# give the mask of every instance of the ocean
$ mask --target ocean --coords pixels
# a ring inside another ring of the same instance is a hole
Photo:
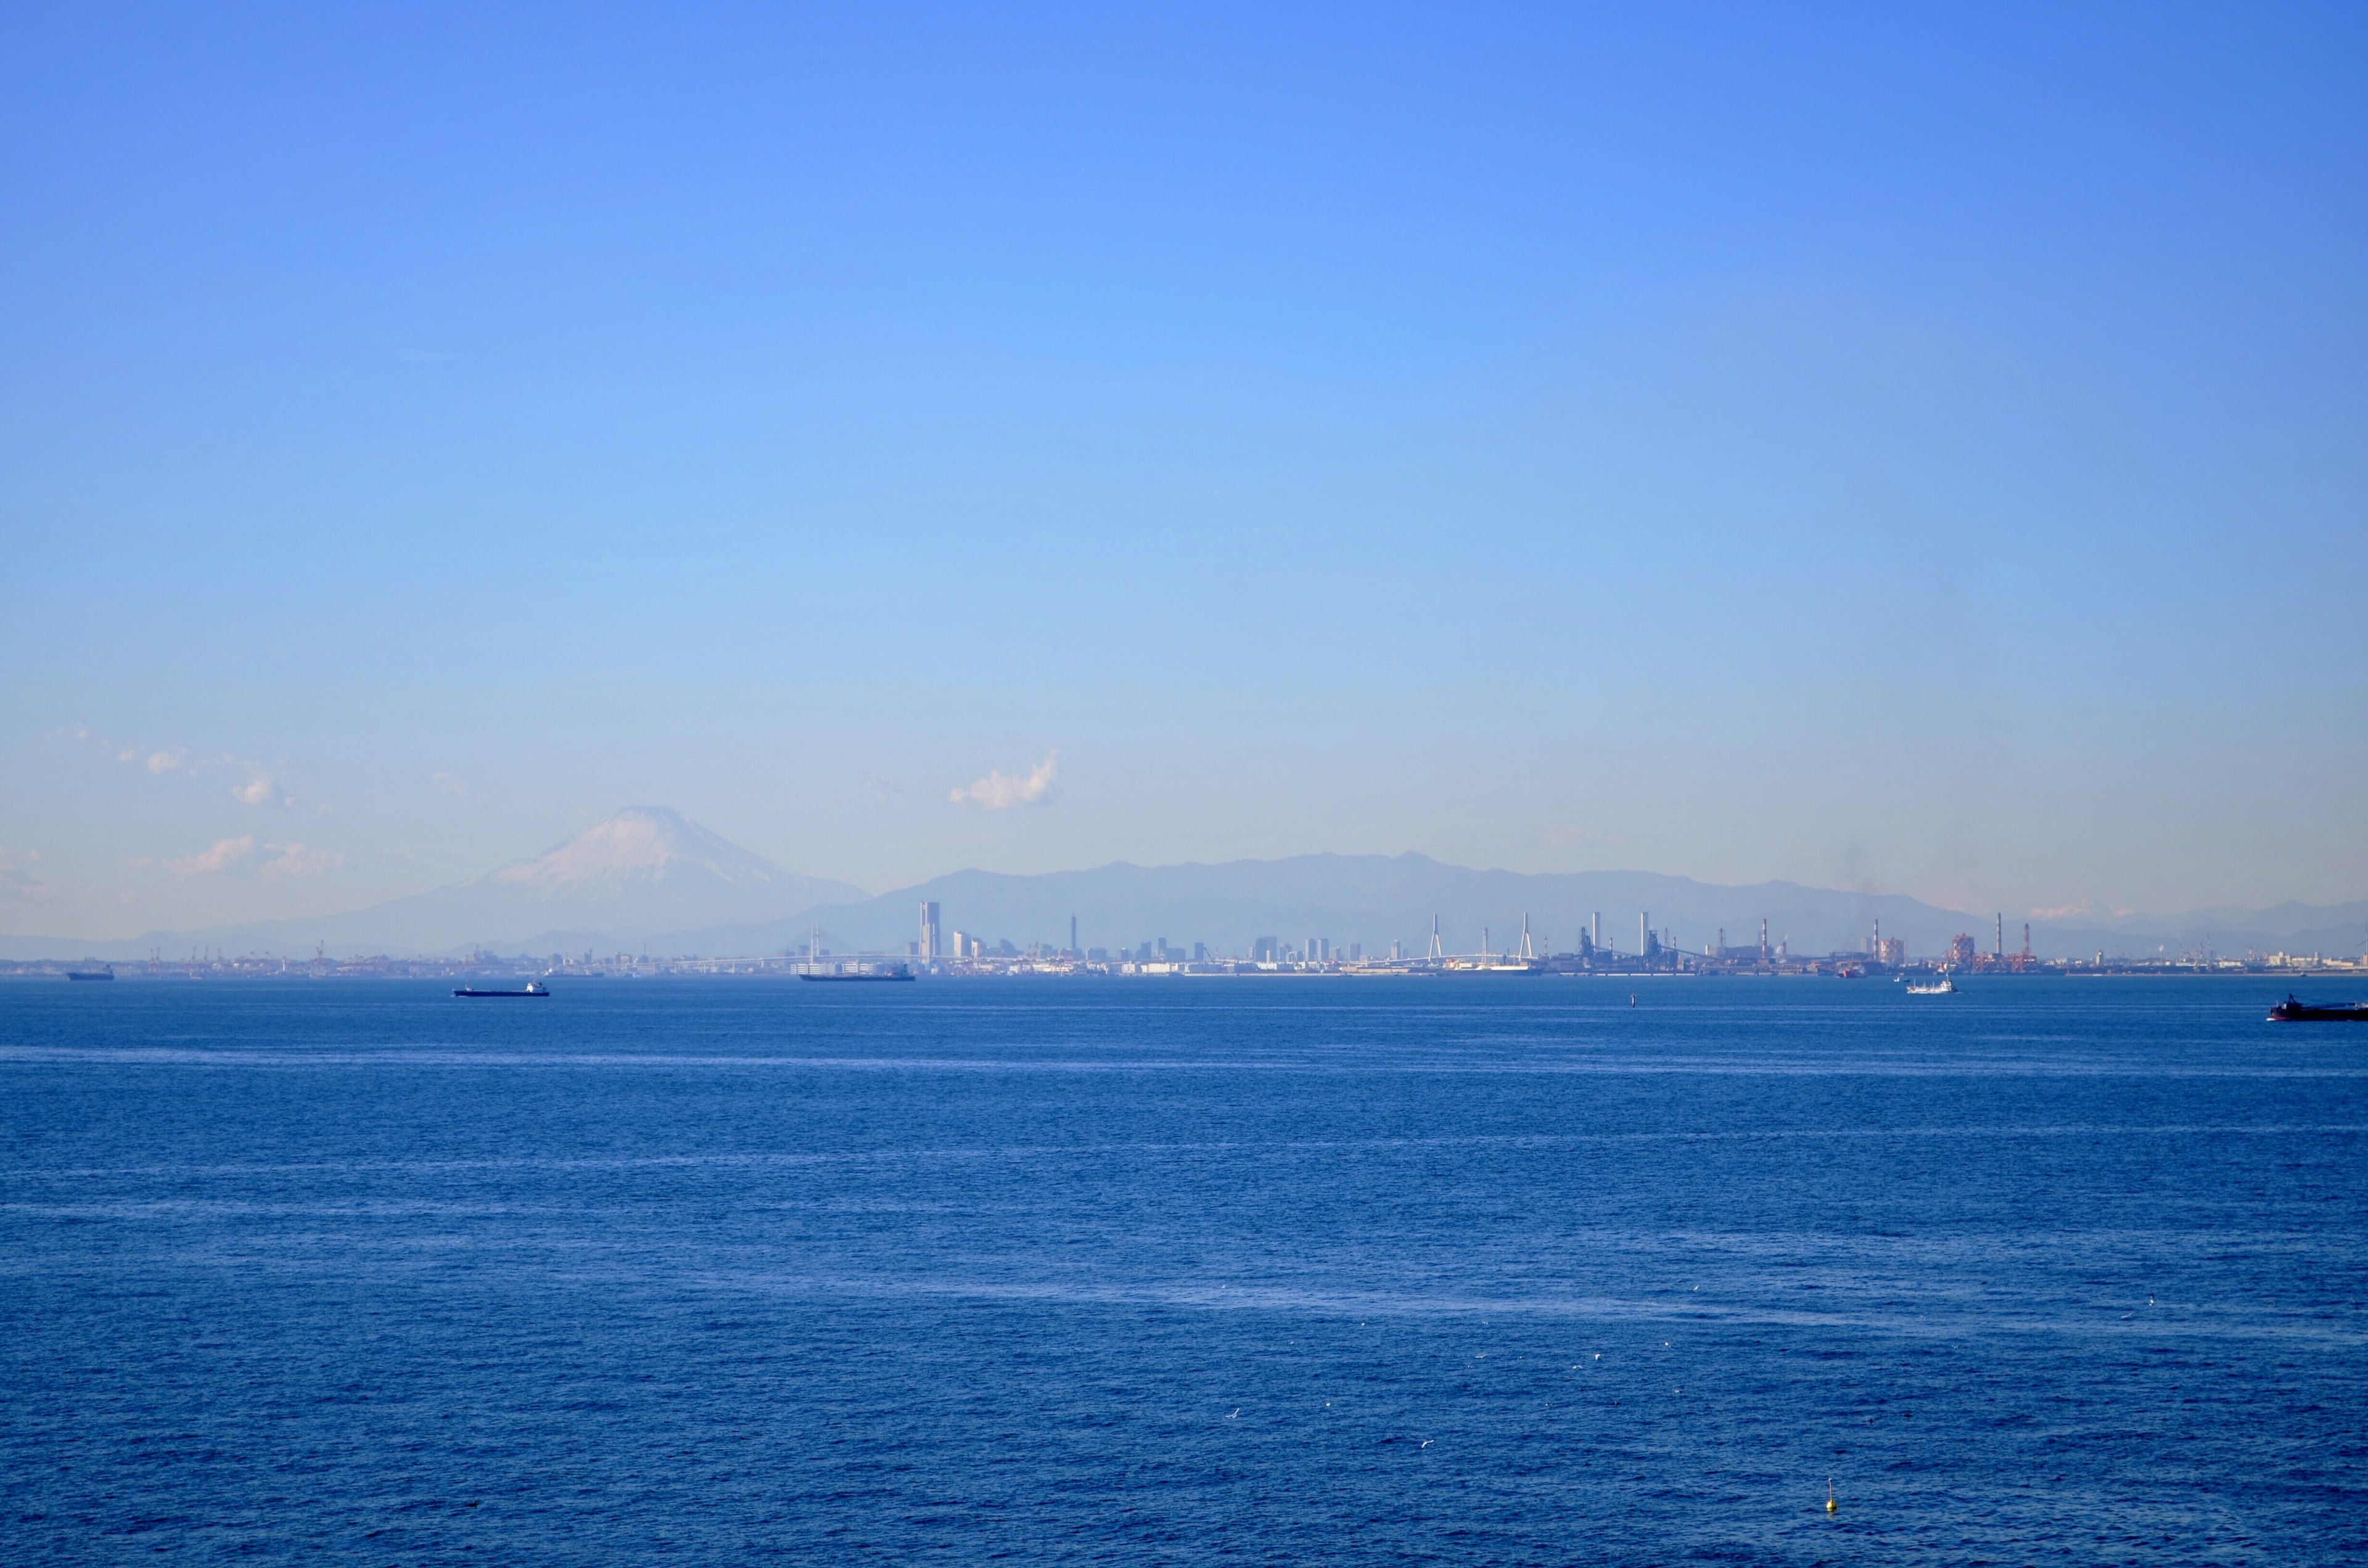
[[[2261,980],[1975,979],[1952,998],[1873,982],[1471,978],[1006,981],[826,987],[770,981],[560,981],[549,1001],[460,1002],[431,982],[13,983],[0,989],[0,1560],[12,1564],[198,1561],[542,1564],[680,1562],[2336,1563],[2368,1553],[2368,1030],[2262,1022],[2283,988]]]

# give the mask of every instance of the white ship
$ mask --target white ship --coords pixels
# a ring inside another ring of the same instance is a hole
[[[1934,983],[1909,983],[1906,985],[1907,994],[1916,995],[1948,994],[1955,994],[1956,989],[1951,977],[1943,976]]]

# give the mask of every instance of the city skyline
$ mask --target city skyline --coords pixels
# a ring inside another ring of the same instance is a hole
[[[508,861],[468,881],[330,915],[114,937],[0,935],[0,960],[216,959],[444,959],[472,952],[768,958],[834,951],[945,960],[1242,960],[1298,966],[1508,953],[1527,959],[1668,956],[1671,964],[1786,968],[1852,952],[1890,967],[1963,949],[2007,955],[2008,915],[1939,908],[1905,896],[1772,883],[1734,888],[1637,871],[1530,875],[1448,865],[1421,856],[1299,858],[1156,867],[1123,864],[1027,876],[964,871],[880,893],[787,869],[663,807],[624,810],[539,855]],[[2039,960],[2233,960],[2302,953],[2350,963],[2368,949],[2368,901],[2347,905],[2187,912],[2164,917],[2063,910],[2023,911],[2018,951]],[[1991,931],[1989,946],[1973,945],[1972,927]],[[1757,925],[1757,942],[1726,939]],[[1633,915],[1634,943],[1620,934]]]

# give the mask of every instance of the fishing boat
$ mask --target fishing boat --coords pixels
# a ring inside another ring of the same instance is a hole
[[[1907,994],[1914,995],[1952,994],[1956,990],[1952,977],[1942,976],[1936,983],[1908,983],[1906,987]]]
[[[2272,1006],[2267,1017],[2267,1021],[2281,1022],[2307,1021],[2347,1021],[2368,1022],[2368,1003],[2325,1005],[2301,1003],[2291,994],[2284,1001]]]
[[[465,986],[454,989],[452,994],[457,997],[471,998],[541,997],[547,997],[550,994],[547,988],[541,985],[539,982],[529,981],[523,989],[483,988]]]

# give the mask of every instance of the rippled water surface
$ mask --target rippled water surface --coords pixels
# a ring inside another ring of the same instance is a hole
[[[547,1002],[459,1002],[427,983],[0,987],[0,1560],[580,1563],[920,1561],[1611,1562],[2336,1562],[2368,1558],[2368,1030],[2266,1025],[2259,982],[1998,980],[1937,999],[1866,981],[1610,983],[1493,976],[1449,981],[933,982],[904,986],[578,981]]]

